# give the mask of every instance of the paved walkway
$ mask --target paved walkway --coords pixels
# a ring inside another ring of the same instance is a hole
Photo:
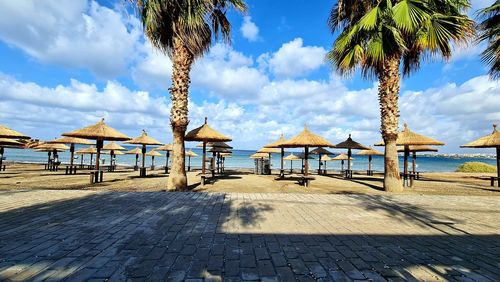
[[[500,197],[408,196],[269,194],[146,193],[103,193],[88,191],[0,191],[0,280],[18,280],[119,281],[127,280],[216,281],[260,280],[265,281],[344,281],[427,280],[492,281],[500,279]]]

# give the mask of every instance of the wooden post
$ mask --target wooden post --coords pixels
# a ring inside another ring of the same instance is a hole
[[[93,153],[91,153],[90,156],[90,168],[92,166],[93,160]]]
[[[348,165],[347,178],[351,178],[351,158],[352,152],[350,148],[348,150],[348,161],[347,159]]]
[[[344,160],[341,160],[341,169],[343,173],[344,171]]]
[[[83,168],[84,163],[84,159],[83,158],[84,154],[82,154],[80,155],[81,159],[81,168]]]
[[[290,160],[290,173],[293,173],[293,162],[294,161]]]
[[[206,156],[206,141],[203,141],[203,147],[202,164],[202,174],[204,177],[206,170],[205,171]]]
[[[496,149],[496,153],[497,157],[496,155],[497,163],[497,183],[499,188],[500,186],[500,146],[497,146]]]
[[[166,151],[166,158],[165,169],[165,173],[168,174],[168,163],[170,152],[168,151]]]
[[[71,143],[70,148],[70,166],[73,167],[74,159],[74,153],[75,147],[74,143]]]
[[[305,148],[305,159],[304,174],[306,176],[308,176],[308,155],[309,153],[307,145]]]
[[[47,170],[50,170],[50,160],[52,152],[50,151],[49,150],[48,155]]]
[[[191,156],[188,156],[188,171],[190,171],[190,160]]]
[[[403,186],[407,186],[408,168],[408,163],[409,151],[409,147],[410,146],[406,145],[404,147],[404,169],[403,182]]]
[[[142,146],[142,165],[141,174],[144,174],[141,176],[146,176],[145,170],[145,166],[146,152],[146,146],[144,143]]]
[[[320,176],[321,172],[321,154],[318,154],[318,173]]]
[[[0,172],[2,169],[3,158],[4,152],[4,147],[2,146],[0,146]]]
[[[281,153],[280,168],[280,177],[284,177],[284,148],[281,148]]]
[[[412,172],[415,176],[416,174],[416,160],[417,158],[415,150],[412,154]]]
[[[100,157],[100,153],[102,146],[103,148],[103,140],[97,140],[96,143],[97,154],[96,155],[96,170],[95,168],[96,173],[95,177],[96,181],[94,182],[101,182],[99,181],[103,179],[100,179],[99,176]]]

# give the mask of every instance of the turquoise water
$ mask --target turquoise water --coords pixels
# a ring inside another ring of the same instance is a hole
[[[458,166],[464,162],[479,161],[493,165],[497,165],[495,159],[479,158],[450,158],[434,156],[417,156],[418,171],[425,171],[448,172],[455,171]],[[30,149],[5,149],[4,157],[9,161],[44,163],[47,161],[47,152],[36,152]],[[232,156],[226,159],[226,168],[253,168],[254,164],[254,160],[248,157],[256,151],[242,150],[234,150]],[[354,170],[366,170],[368,163],[368,157],[352,155],[355,159],[351,162]],[[120,165],[134,165],[135,161],[135,155],[119,155],[116,162]],[[372,163],[372,168],[376,171],[383,171],[383,157],[374,156]],[[192,148],[200,156],[196,158],[191,158],[191,166],[196,168],[201,166],[201,158],[202,152],[200,148]],[[279,170],[280,164],[280,158],[279,154],[272,154],[272,167]],[[327,169],[341,170],[341,162],[336,161],[327,162]],[[59,153],[59,159],[64,163],[69,163],[70,151]],[[165,156],[160,157],[155,157],[155,164],[162,167],[165,163]],[[309,161],[311,169],[316,169],[318,166],[318,160],[314,159]],[[300,168],[300,161],[293,161],[293,168]],[[101,157],[105,160],[105,164],[109,164],[109,155],[104,155]],[[84,163],[89,163],[90,159],[90,155],[84,155]],[[148,167],[151,163],[151,157],[147,157],[146,164]],[[285,161],[285,168],[290,168],[290,161]],[[79,155],[77,160],[75,158],[75,163],[79,164],[81,160]],[[126,149],[132,149],[136,147],[125,145]],[[400,163],[402,168],[403,158],[400,156]],[[76,146],[77,150],[84,147]]]

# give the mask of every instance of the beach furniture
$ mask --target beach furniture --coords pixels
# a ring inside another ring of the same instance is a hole
[[[223,153],[231,153],[231,150],[228,148],[226,148],[214,146],[208,151],[211,152],[212,152],[212,156],[211,161],[214,163],[211,163],[213,166],[212,176],[214,176],[215,172],[218,174],[222,173],[221,168],[221,158],[220,154]],[[218,142],[216,143],[221,143],[226,144],[223,142]],[[233,147],[228,146],[231,148]]]
[[[24,144],[16,140],[5,138],[0,138],[0,171],[5,171],[6,167],[6,165],[2,162],[6,159],[4,156],[5,153],[4,148],[15,148],[22,149]]]
[[[345,154],[341,154],[337,156],[333,158],[332,157],[332,161],[341,161],[341,176],[346,177],[344,176],[348,173],[351,174],[348,178],[352,178],[352,172],[353,171],[346,172],[348,171],[344,170],[344,161],[349,159],[351,161],[355,159],[351,157],[350,158],[346,155]]]
[[[142,147],[141,153],[142,155],[142,159],[140,173],[139,172],[140,177],[145,177],[146,175],[146,169],[145,164],[146,152],[147,146],[157,146],[162,145],[162,143],[153,138],[149,136],[145,130],[143,130],[140,136],[128,141],[123,142],[129,144],[141,145]]]
[[[283,134],[281,134],[279,139],[276,141],[271,143],[264,146],[264,148],[279,148],[280,150],[280,172],[279,176],[282,177],[284,177],[284,155],[285,153],[284,148],[280,148],[279,145],[280,145],[286,141]],[[260,151],[261,150],[257,151],[260,152]]]
[[[49,141],[46,143],[57,144],[68,144],[71,146],[69,147],[70,153],[70,161],[69,166],[66,166],[65,174],[76,174],[77,168],[76,164],[75,166],[74,164],[74,160],[75,144],[89,145],[93,143],[85,139],[72,137],[62,137],[57,139]]]
[[[188,167],[187,171],[190,171],[191,170],[191,166],[190,163],[191,157],[198,157],[198,155],[191,150],[187,151],[185,154],[188,158]]]
[[[340,143],[335,145],[336,148],[348,149],[347,160],[347,169],[344,176],[345,178],[350,179],[352,178],[351,162],[352,150],[365,150],[369,149],[368,147],[361,144],[355,141],[351,138],[351,134],[349,134],[349,137],[344,141]]]
[[[373,176],[374,174],[372,168],[372,156],[382,156],[385,154],[383,153],[370,147],[367,149],[361,151],[357,153],[357,155],[361,155],[368,156],[368,164],[367,175],[369,176]]]
[[[304,176],[308,176],[308,171],[309,147],[328,147],[332,148],[336,146],[320,136],[313,133],[305,126],[303,131],[294,137],[284,142],[279,145],[280,148],[304,148]]]
[[[93,125],[85,127],[81,129],[76,130],[66,133],[62,134],[62,136],[73,137],[87,139],[96,141],[96,161],[95,170],[91,172],[90,183],[97,183],[103,181],[103,174],[101,169],[100,171],[100,161],[101,150],[104,145],[104,141],[123,141],[130,140],[131,138],[111,127],[106,125],[103,118],[101,121]]]
[[[271,169],[272,163],[271,161],[272,157],[272,153],[281,153],[281,150],[276,148],[271,148],[263,147],[257,151],[257,153],[268,154],[268,159],[269,167],[270,168],[265,170],[265,174],[271,175]],[[280,174],[281,176],[281,172],[280,170]]]
[[[58,166],[59,168],[60,163],[58,159],[58,152],[62,152],[67,150],[71,148],[61,143],[48,143],[48,142],[39,145],[35,147],[35,151],[44,152],[48,152],[48,161],[46,165],[45,164],[45,169],[51,171],[58,171]]]
[[[266,166],[269,168],[269,162],[267,161],[269,157],[268,153],[254,153],[256,154],[252,154],[249,158],[254,159],[254,165],[255,163],[254,170],[254,174],[262,175],[263,174],[268,174]]]
[[[5,165],[3,164],[4,152],[4,148],[6,147],[13,146],[16,148],[22,148],[22,144],[14,139],[30,139],[30,137],[17,131],[11,129],[3,125],[0,125],[0,138],[3,141],[3,145],[1,141],[0,142],[0,171],[5,171]]]
[[[205,121],[203,125],[188,132],[185,137],[185,141],[199,141],[203,143],[202,146],[203,149],[202,162],[201,185],[205,185],[206,179],[206,152],[207,142],[228,142],[232,140],[230,137],[224,135],[213,129],[208,125],[208,120],[205,116]],[[214,174],[212,170],[212,176]]]
[[[498,131],[496,123],[493,126],[493,132],[490,134],[482,137],[478,139],[459,147],[466,148],[496,148],[497,177],[490,177],[491,185],[493,187],[496,180],[498,187],[500,187],[500,131]]]
[[[411,155],[412,153],[412,171],[408,173],[409,175],[410,181],[417,180],[420,178],[420,174],[417,170],[416,172],[417,163],[416,165],[417,157],[416,153],[419,152],[437,152],[438,150],[439,149],[435,148],[429,146],[419,145],[417,146],[409,146],[409,151]],[[398,152],[404,152],[405,148],[400,148],[399,147]]]
[[[407,124],[405,122],[404,128],[398,135],[396,142],[396,146],[403,146],[404,150],[404,161],[403,182],[403,186],[413,186],[414,176],[413,174],[409,173],[408,164],[408,160],[410,152],[410,146],[428,145],[433,146],[440,146],[445,144],[437,140],[414,132],[410,130]],[[385,146],[384,141],[383,140],[378,143],[374,146]]]
[[[322,163],[324,160],[323,156],[329,157],[327,156],[333,154],[329,151],[321,147],[318,147],[310,152],[310,154],[314,155],[318,155],[318,175],[322,174]]]

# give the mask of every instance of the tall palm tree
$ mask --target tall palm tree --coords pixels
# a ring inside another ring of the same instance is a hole
[[[193,62],[208,51],[212,43],[212,38],[217,40],[219,35],[225,41],[229,43],[231,26],[225,13],[231,8],[242,11],[246,11],[246,5],[243,0],[129,0],[136,8],[142,22],[145,34],[154,47],[167,54],[172,60],[173,64],[172,85],[169,89],[172,103],[170,118],[173,134],[172,168],[168,180],[168,190],[184,190],[187,186],[187,181],[185,169],[185,151],[184,140],[185,132],[189,122],[188,115],[188,93],[190,81],[190,72]]]
[[[500,78],[500,1],[498,0],[490,6],[486,8],[479,11],[479,15],[482,21],[479,25],[480,32],[478,37],[479,41],[488,41],[488,47],[482,52],[481,57],[482,59],[490,68],[489,72],[491,77],[494,79]]]
[[[400,87],[400,74],[407,76],[419,68],[422,59],[441,57],[447,59],[451,57],[451,46],[452,42],[461,44],[466,43],[473,34],[474,28],[473,21],[466,16],[465,11],[469,6],[469,1],[465,0],[354,0],[350,1],[341,0],[332,8],[328,21],[332,33],[341,32],[326,57],[341,75],[351,74],[358,66],[365,78],[379,78],[379,99],[381,114],[381,132],[385,145],[384,190],[389,191],[401,191],[402,187],[399,174],[399,168],[396,144],[399,118],[398,100]]]

